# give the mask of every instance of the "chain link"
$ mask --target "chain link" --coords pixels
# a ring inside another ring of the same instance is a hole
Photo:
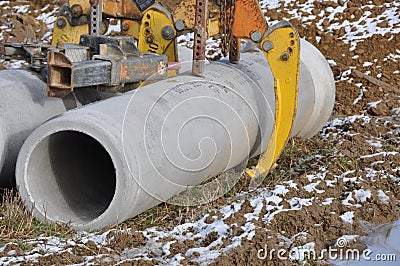
[[[220,10],[221,16],[220,14],[221,36],[221,44],[222,52],[224,56],[227,56],[230,50],[231,41],[233,36],[232,37],[232,32],[234,21],[234,15],[236,7],[236,0],[221,0]],[[228,12],[229,8],[231,10]]]

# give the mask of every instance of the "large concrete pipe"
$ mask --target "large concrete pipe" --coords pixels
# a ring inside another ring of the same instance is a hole
[[[11,187],[15,185],[15,168],[18,154],[23,143],[30,133],[40,125],[46,121],[70,109],[114,96],[113,94],[99,92],[95,90],[88,88],[83,89],[74,94],[72,94],[62,100],[57,98],[46,98],[46,91],[47,85],[40,74],[31,71],[19,69],[20,70],[4,70],[0,71],[0,153],[0,188]]]
[[[249,158],[264,151],[273,130],[275,111],[273,77],[267,62],[260,51],[243,53],[240,64],[234,66],[224,63],[213,63],[206,66],[203,79],[186,74],[149,85],[139,90],[67,112],[43,125],[33,132],[22,147],[17,164],[16,176],[21,196],[29,208],[34,207],[34,215],[42,221],[70,222],[77,230],[98,229],[113,225],[135,216],[183,191],[189,186],[199,184],[216,175],[243,163]],[[322,124],[328,120],[334,101],[334,87],[333,76],[326,61],[314,47],[302,41],[302,55],[311,56],[313,60],[307,60],[302,56],[298,109],[292,136],[311,136],[319,131]],[[325,73],[320,76],[311,73],[314,67]],[[317,101],[323,100],[324,105]]]
[[[76,94],[63,101],[56,98],[46,98],[46,83],[39,74],[31,71],[19,69],[20,70],[4,70],[0,71],[0,153],[0,188],[11,187],[15,185],[15,165],[19,151],[23,143],[30,133],[40,125],[49,119],[60,114],[68,109],[72,109],[79,106],[115,96],[116,95],[93,90],[89,88],[78,90]],[[182,61],[187,60],[191,58],[190,49],[183,47],[179,47],[179,54]]]
[[[65,107],[62,100],[58,99],[45,99],[46,83],[41,80],[36,74],[25,70],[2,70],[0,73],[0,187],[7,187],[15,184],[15,176],[14,171],[17,158],[20,149],[24,141],[34,129],[49,119],[65,111]]]

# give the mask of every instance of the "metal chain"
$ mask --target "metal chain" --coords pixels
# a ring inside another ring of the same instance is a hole
[[[222,52],[224,56],[227,56],[230,50],[230,46],[232,38],[232,32],[234,21],[234,15],[236,7],[236,1],[234,0],[222,0],[221,2],[220,11],[221,15],[220,16],[221,32]],[[230,2],[230,11],[228,16],[228,14],[228,2]]]
[[[222,0],[221,2],[220,9],[220,23],[221,31],[220,29],[221,35],[221,43],[222,53],[226,56],[227,47],[225,46],[227,45],[225,37],[226,37],[226,0]]]

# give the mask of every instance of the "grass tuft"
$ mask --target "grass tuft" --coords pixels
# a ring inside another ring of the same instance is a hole
[[[35,219],[32,213],[32,210],[27,210],[24,205],[23,202],[17,192],[13,190],[5,190],[2,194],[2,199],[0,207],[0,247],[10,242],[17,243],[23,249],[29,249],[29,245],[24,242],[29,239],[33,239],[41,236],[44,237],[49,237],[54,236],[62,238],[70,238],[74,233],[72,229],[68,226],[55,223],[49,223],[45,224]]]

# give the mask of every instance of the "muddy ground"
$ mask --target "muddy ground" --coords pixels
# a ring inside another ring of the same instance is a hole
[[[259,259],[259,251],[263,249],[310,250],[317,252],[330,247],[366,249],[362,236],[372,232],[376,225],[393,222],[399,220],[400,198],[400,37],[400,4],[396,1],[368,0],[300,1],[260,1],[270,24],[282,19],[288,19],[298,30],[300,35],[315,45],[329,60],[335,77],[337,89],[336,103],[332,117],[319,135],[309,140],[294,139],[288,145],[275,170],[257,191],[248,192],[245,177],[231,194],[206,206],[185,209],[167,205],[163,205],[117,227],[101,232],[88,234],[80,232],[72,237],[43,237],[35,240],[28,236],[13,240],[0,248],[1,264],[26,263],[40,265],[62,264],[147,265],[167,264],[198,265],[254,265],[329,264],[327,255],[317,259],[299,257],[283,260],[275,255],[267,259]],[[57,3],[49,5],[44,1],[0,1],[0,24],[2,40],[15,41],[34,38],[48,41],[51,18],[57,8]],[[339,244],[337,239],[346,240],[346,245]],[[190,41],[182,41],[181,45],[190,45]],[[43,12],[48,12],[49,16],[43,16]],[[217,47],[215,41],[210,47]]]

